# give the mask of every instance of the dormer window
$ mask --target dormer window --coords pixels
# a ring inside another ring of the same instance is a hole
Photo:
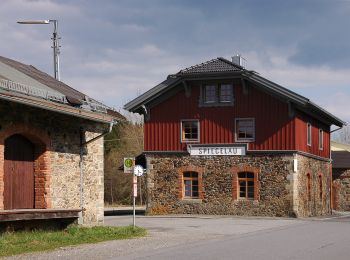
[[[233,88],[231,84],[224,84],[220,85],[220,92],[219,99],[220,97],[220,102],[224,103],[228,102],[232,102],[233,100]]]
[[[200,99],[200,103],[199,101],[200,106],[220,106],[233,105],[234,98],[233,95],[233,85],[231,84],[227,84],[219,83],[217,84],[206,84],[202,86],[201,90]]]
[[[217,101],[217,86],[215,85],[206,85],[205,88],[205,103],[216,103]]]

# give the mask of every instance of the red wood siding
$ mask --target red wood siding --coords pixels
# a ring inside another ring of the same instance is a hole
[[[179,151],[186,150],[186,143],[181,143],[180,124],[180,119],[198,119],[200,122],[200,143],[204,144],[221,143],[235,143],[235,118],[255,118],[255,141],[248,144],[250,150],[295,150],[295,121],[288,116],[288,104],[254,88],[250,88],[248,95],[243,95],[242,88],[239,84],[235,84],[234,89],[234,105],[225,107],[199,107],[198,102],[200,93],[200,89],[198,85],[190,84],[192,88],[191,96],[186,99],[184,90],[150,109],[150,120],[145,122],[145,147],[145,151]]]
[[[307,116],[302,114],[298,114],[295,119],[295,130],[297,134],[296,137],[296,148],[297,150],[328,158],[330,157],[330,127],[319,122]],[[307,123],[311,123],[312,128],[311,141],[311,146],[307,146]],[[319,131],[320,127],[324,132],[323,135],[324,135],[323,139],[324,141],[323,150],[319,150]]]

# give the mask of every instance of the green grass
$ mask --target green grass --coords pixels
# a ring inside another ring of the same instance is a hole
[[[138,227],[133,228],[132,226],[122,227],[106,227],[102,226],[89,228],[85,227],[76,227],[70,227],[62,231],[35,231],[4,233],[0,234],[0,257],[30,252],[52,250],[60,247],[91,243],[95,243],[110,240],[126,239],[138,237],[146,235],[146,230],[142,228]]]

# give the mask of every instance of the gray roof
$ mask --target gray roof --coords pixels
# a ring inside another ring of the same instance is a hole
[[[333,161],[332,166],[334,168],[341,168],[343,169],[350,168],[350,152],[346,151],[331,151],[331,157]]]
[[[260,89],[291,103],[295,105],[296,108],[317,118],[325,121],[329,124],[333,124],[339,126],[345,125],[346,123],[332,114],[312,102],[307,98],[264,78],[256,73],[257,72],[247,70],[242,67],[220,57],[214,59],[186,68],[175,74],[169,75],[167,79],[158,85],[131,101],[125,104],[124,108],[129,111],[134,112],[143,113],[145,106],[175,87],[180,83],[190,79],[205,79],[225,77],[237,77],[252,83]]]
[[[93,112],[104,113],[120,119],[124,119],[124,117],[109,107],[87,96],[81,92],[73,88],[62,82],[57,80],[46,73],[35,68],[34,66],[21,63],[17,61],[4,57],[0,56],[0,89],[17,93],[25,94],[31,96],[44,99],[51,102],[56,102]]]
[[[181,70],[176,74],[179,75],[193,74],[202,73],[206,73],[225,72],[230,72],[239,71],[243,70],[243,67],[237,65],[223,58],[219,57],[193,66]]]

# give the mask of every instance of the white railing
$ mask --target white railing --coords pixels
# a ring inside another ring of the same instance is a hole
[[[5,90],[12,91],[31,96],[39,97],[48,100],[63,103],[67,103],[67,101],[65,97],[65,95],[47,90],[42,89],[35,87],[22,84],[11,81],[10,80],[0,79],[0,88]]]

